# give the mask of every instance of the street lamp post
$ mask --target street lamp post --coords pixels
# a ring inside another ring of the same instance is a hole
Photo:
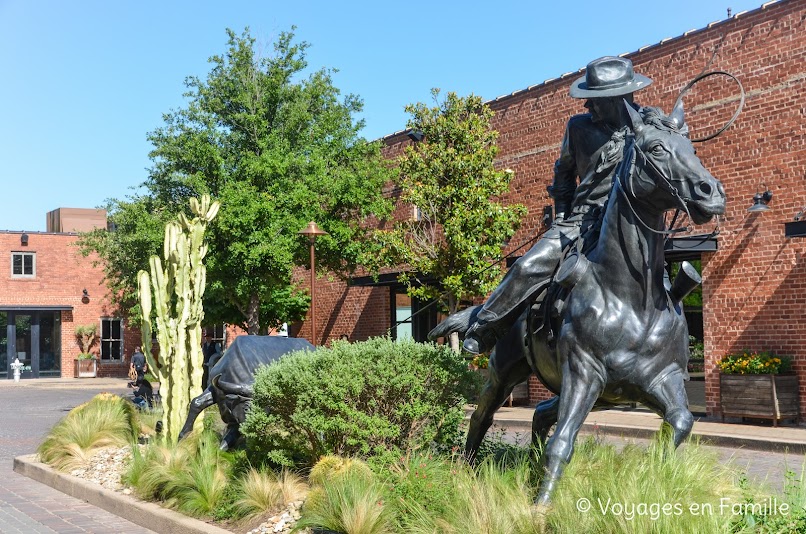
[[[308,237],[310,245],[310,257],[311,285],[310,289],[311,295],[310,317],[312,333],[311,334],[311,343],[316,346],[316,328],[315,305],[315,241],[318,236],[323,235],[328,235],[328,233],[318,227],[314,221],[310,221],[306,227],[297,233]]]

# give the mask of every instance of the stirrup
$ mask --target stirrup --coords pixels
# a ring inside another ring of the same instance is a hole
[[[475,355],[490,352],[497,342],[497,338],[491,327],[484,328],[479,322],[466,333],[463,345],[464,350]]]

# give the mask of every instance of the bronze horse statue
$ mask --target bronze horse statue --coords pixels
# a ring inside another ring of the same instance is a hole
[[[702,224],[724,212],[726,199],[722,185],[703,167],[685,133],[682,103],[668,117],[654,107],[640,113],[627,105],[633,132],[626,139],[623,158],[613,178],[613,186],[602,218],[600,235],[594,247],[584,255],[574,250],[560,265],[543,307],[526,309],[506,336],[497,341],[489,362],[489,377],[471,420],[464,454],[472,460],[497,411],[516,385],[533,373],[556,396],[537,405],[532,423],[533,443],[544,442],[552,425],[557,425],[545,448],[545,471],[535,503],[546,504],[574,450],[574,441],[590,411],[623,403],[640,402],[657,413],[672,427],[675,448],[689,435],[693,422],[683,382],[688,379],[688,331],[681,303],[682,298],[702,280],[690,264],[680,270],[694,281],[688,285],[679,275],[671,289],[664,281],[665,212],[675,209],[684,210],[695,224]],[[470,308],[445,320],[428,335],[433,339],[454,331],[464,332],[472,324],[477,308]],[[553,317],[538,310],[558,310]],[[559,306],[551,296],[560,293]]]

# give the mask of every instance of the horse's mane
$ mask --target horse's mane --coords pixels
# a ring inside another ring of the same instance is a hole
[[[688,125],[684,122],[682,126],[678,126],[676,122],[663,112],[662,108],[654,107],[643,107],[641,113],[644,123],[655,127],[660,130],[677,133],[681,134],[688,137],[689,130]]]

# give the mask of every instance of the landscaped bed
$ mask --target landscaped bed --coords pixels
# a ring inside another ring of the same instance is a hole
[[[665,434],[647,447],[630,445],[621,450],[593,439],[581,441],[548,510],[532,506],[538,482],[537,453],[495,436],[485,442],[476,468],[461,460],[463,390],[473,385],[462,358],[434,346],[373,340],[364,344],[337,343],[333,348],[292,355],[257,373],[253,406],[244,428],[247,448],[233,452],[220,452],[217,413],[207,411],[204,430],[177,444],[165,444],[152,430],[159,414],[138,414],[128,401],[105,394],[73,410],[51,433],[39,450],[42,459],[64,471],[208,521],[234,532],[328,531],[349,534],[394,533],[454,533],[527,534],[549,532],[790,532],[806,529],[806,482],[789,477],[784,495],[774,495],[776,507],[763,506],[771,494],[749,484],[739,471],[721,463],[716,456],[694,442],[674,452]]]

